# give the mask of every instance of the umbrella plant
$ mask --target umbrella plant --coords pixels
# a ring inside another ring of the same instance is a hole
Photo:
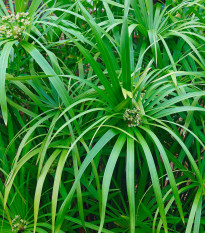
[[[0,95],[1,111],[0,148],[0,176],[1,180],[0,201],[0,215],[3,230],[19,232],[176,232],[204,232],[204,173],[205,169],[204,150],[205,137],[204,132],[204,73],[204,12],[205,6],[203,1],[165,1],[156,3],[150,0],[124,1],[38,1],[34,0],[23,5],[21,1],[9,2],[11,14],[1,1],[1,13]]]

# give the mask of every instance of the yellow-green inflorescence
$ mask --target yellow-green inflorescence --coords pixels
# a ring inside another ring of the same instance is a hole
[[[27,13],[21,12],[23,13],[9,14],[11,15],[1,17],[0,36],[2,38],[11,38],[17,39],[21,38],[23,32],[25,32],[28,26],[31,23],[28,11]]]
[[[22,216],[16,215],[14,219],[12,221],[12,230],[13,232],[17,232],[26,230],[26,229],[28,225],[28,221],[25,220],[20,217]]]
[[[141,117],[140,110],[139,108],[136,108],[132,109],[126,109],[123,115],[123,119],[128,123],[128,127],[135,127],[141,124],[142,122]]]

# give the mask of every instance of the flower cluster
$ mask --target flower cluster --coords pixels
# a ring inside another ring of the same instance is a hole
[[[22,216],[16,215],[14,219],[12,221],[12,231],[16,232],[23,231],[27,228],[28,224],[28,221],[25,220],[20,217]]]
[[[26,30],[27,26],[31,23],[30,18],[28,15],[28,11],[27,13],[21,12],[23,13],[11,14],[7,16],[4,16],[1,18],[2,24],[0,27],[0,37],[7,38],[14,38],[16,39],[21,37],[22,33]]]
[[[128,127],[135,127],[141,124],[142,120],[141,119],[140,109],[135,108],[133,109],[126,109],[126,110],[123,115],[123,119],[128,122]]]

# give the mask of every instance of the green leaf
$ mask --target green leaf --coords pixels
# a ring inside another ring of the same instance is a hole
[[[125,18],[123,24],[122,29],[120,45],[121,58],[122,74],[122,78],[123,88],[129,91],[131,91],[131,71],[130,56],[130,52],[129,37],[127,21]]]
[[[44,182],[48,173],[49,169],[61,151],[59,150],[55,150],[49,158],[45,164],[43,168],[37,181],[35,194],[34,199],[34,227],[33,232],[36,232],[36,228],[37,224],[38,216],[39,209],[41,196],[42,191]]]
[[[163,163],[165,167],[169,180],[173,193],[179,212],[183,222],[184,222],[184,217],[181,200],[180,199],[177,188],[174,175],[171,168],[170,163],[168,159],[165,151],[163,147],[163,146],[160,141],[154,133],[149,129],[145,127],[141,126],[138,126],[141,128],[149,134],[152,139],[155,143],[158,149],[163,160]]]
[[[37,49],[32,45],[25,41],[24,41],[22,42],[21,43],[22,47],[28,52],[39,65],[45,73],[47,75],[49,75],[54,76],[49,78],[50,82],[52,83],[56,90],[59,95],[64,103],[68,106],[71,102],[71,101],[67,92],[62,82],[55,72],[49,64]]]
[[[16,12],[25,12],[27,8],[29,0],[23,0],[25,1],[19,0],[15,0],[15,8]]]
[[[64,217],[66,213],[68,207],[71,201],[77,186],[78,182],[79,182],[81,177],[88,166],[94,158],[105,145],[117,134],[114,130],[109,130],[96,144],[88,154],[82,164],[79,170],[78,175],[76,178],[74,183],[69,193],[61,206],[61,207],[57,216],[55,227],[55,233],[58,233],[60,229],[63,222]]]
[[[192,231],[192,226],[193,228],[194,219],[196,214],[197,208],[198,210],[198,205],[199,205],[202,194],[202,188],[200,187],[197,192],[195,197],[194,200],[191,210],[188,221],[185,233],[191,233]]]
[[[130,231],[131,233],[135,233],[135,223],[136,219],[135,214],[135,165],[135,151],[134,142],[133,138],[128,137],[127,140],[127,147],[126,166],[126,174],[127,192],[129,204],[130,218]],[[130,129],[128,132],[132,135],[133,134]]]
[[[8,114],[6,98],[5,82],[6,74],[6,70],[8,65],[8,61],[11,50],[15,42],[16,41],[11,41],[13,42],[8,42],[5,44],[1,53],[0,60],[0,94],[1,92],[0,103],[1,109],[5,125],[6,123],[7,125],[8,118]]]
[[[108,196],[111,180],[115,166],[121,151],[126,139],[126,137],[124,134],[120,134],[120,135],[113,148],[106,166],[104,173],[102,187],[102,200],[101,217],[100,228],[98,232],[101,232],[103,227],[105,216],[106,207]]]
[[[147,143],[143,137],[137,129],[134,130],[134,131],[143,149],[147,162],[152,181],[153,188],[155,193],[155,195],[158,205],[164,227],[165,232],[168,233],[167,222],[165,214],[164,206],[163,202],[162,195],[160,187],[159,180],[157,173],[156,167],[151,152]]]

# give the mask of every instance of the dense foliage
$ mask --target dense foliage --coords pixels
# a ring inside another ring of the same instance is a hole
[[[77,0],[31,0],[0,1],[0,134],[0,232],[69,233],[75,232],[134,233],[168,232],[203,233],[205,229],[205,185],[205,111],[204,107],[205,49],[205,0],[169,0],[163,1],[141,0],[97,0],[93,1]]]

